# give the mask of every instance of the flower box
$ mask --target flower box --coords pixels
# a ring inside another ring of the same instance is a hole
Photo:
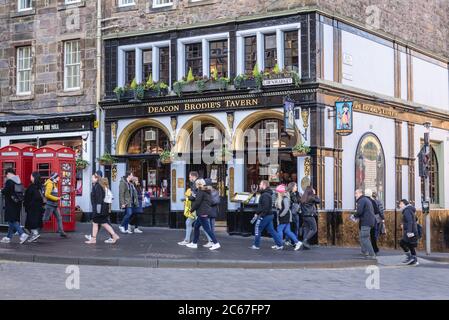
[[[308,155],[308,153],[306,152],[296,151],[292,151],[293,158],[294,157],[304,157]]]
[[[256,80],[254,79],[245,79],[238,83],[234,83],[236,89],[253,89],[257,87]]]

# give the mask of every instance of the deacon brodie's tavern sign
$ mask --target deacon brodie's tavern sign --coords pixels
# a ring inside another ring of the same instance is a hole
[[[249,98],[247,99],[227,99],[215,101],[195,102],[189,102],[173,104],[150,106],[147,107],[147,112],[150,114],[177,113],[184,112],[207,111],[218,110],[235,109],[249,107],[255,107],[260,105],[259,98]]]

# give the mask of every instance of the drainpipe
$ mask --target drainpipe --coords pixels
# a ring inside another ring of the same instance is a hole
[[[99,103],[101,99],[101,95],[102,83],[101,79],[102,71],[102,32],[101,28],[102,24],[102,0],[97,0],[97,11],[96,50],[96,116],[96,120],[98,124],[96,130],[95,153],[95,159],[98,159],[100,157],[101,135],[101,129],[103,125],[102,121],[102,117],[101,110]],[[99,164],[96,161],[95,167],[97,171],[99,168]]]

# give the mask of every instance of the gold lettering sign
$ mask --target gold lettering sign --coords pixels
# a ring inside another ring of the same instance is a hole
[[[161,106],[148,106],[148,113],[154,114],[163,113],[173,113],[187,111],[217,110],[222,109],[232,108],[251,107],[259,105],[259,98],[251,98],[249,99],[239,99],[235,100],[231,99],[227,99],[218,101],[196,102],[192,102],[186,103],[176,104]]]
[[[398,112],[394,111],[394,109],[368,104],[361,103],[359,102],[355,102],[354,105],[354,110],[360,111],[368,113],[380,115],[394,118],[398,116]]]

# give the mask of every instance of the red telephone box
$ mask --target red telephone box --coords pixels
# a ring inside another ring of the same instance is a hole
[[[20,144],[13,144],[0,148],[0,171],[2,175],[0,182],[0,189],[3,188],[4,183],[6,174],[5,173],[6,169],[10,168],[14,169],[14,170],[19,177],[24,187],[28,187],[30,183],[30,177],[33,170],[33,159],[36,147],[26,144]]]
[[[43,180],[46,181],[54,171],[59,174],[60,180],[58,184],[58,193],[60,198],[59,207],[63,222],[64,231],[75,231],[75,200],[76,192],[75,188],[76,174],[76,167],[75,152],[71,148],[60,145],[47,145],[37,149],[35,152],[33,168],[39,172]],[[49,222],[44,223],[44,230],[56,232],[57,230],[57,222],[54,216],[52,216]]]

